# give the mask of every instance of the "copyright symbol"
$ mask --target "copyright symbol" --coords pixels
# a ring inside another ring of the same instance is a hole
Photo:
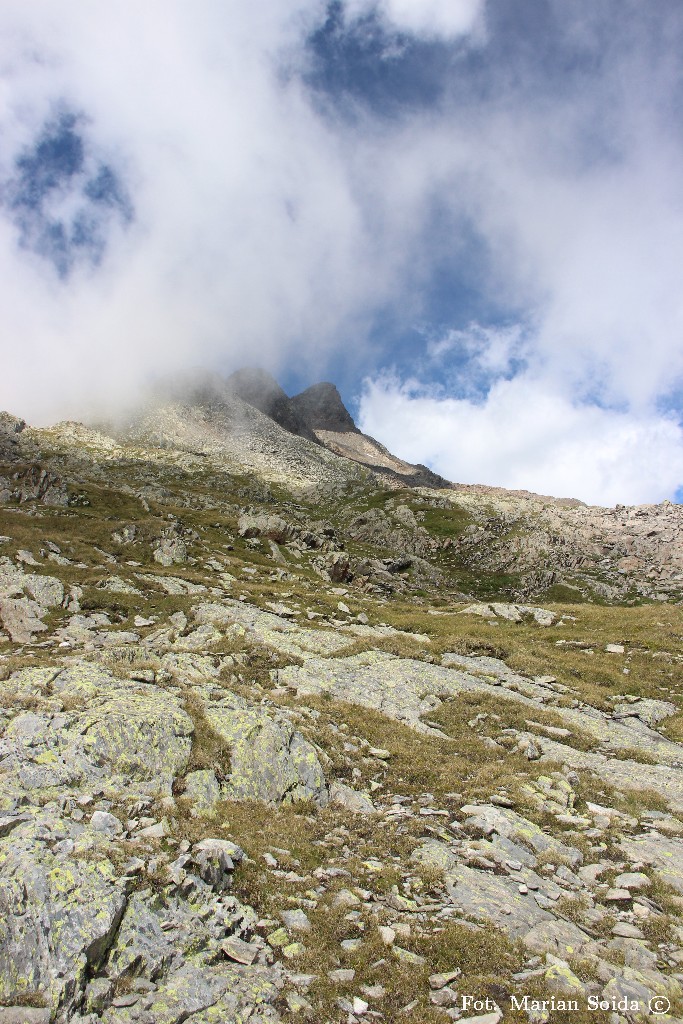
[[[656,996],[649,1000],[648,1006],[649,1012],[655,1015],[663,1015],[669,1012],[671,1005],[670,1000],[664,996]]]

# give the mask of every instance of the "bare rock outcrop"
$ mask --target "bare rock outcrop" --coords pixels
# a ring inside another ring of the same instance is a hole
[[[60,606],[65,598],[64,586],[60,580],[55,577],[33,573],[26,573],[7,558],[0,558],[0,624],[16,644],[30,642],[34,635],[47,629],[43,620],[49,609]]]
[[[3,410],[0,414],[0,459],[8,461],[12,461],[17,456],[18,450],[18,436],[25,429],[26,425],[24,420]]]
[[[336,433],[360,433],[352,417],[344,405],[338,390],[334,384],[328,382],[324,382],[312,386],[292,398],[291,403],[312,431],[330,431]]]
[[[308,419],[294,400],[289,398],[274,378],[263,370],[252,368],[235,371],[226,381],[227,389],[245,402],[258,409],[289,432],[316,442],[317,438]]]

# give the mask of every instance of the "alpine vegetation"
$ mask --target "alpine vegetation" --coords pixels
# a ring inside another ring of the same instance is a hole
[[[39,429],[6,412],[0,421],[0,1021],[49,1024],[180,1024],[399,1021],[628,1021],[683,1014],[683,705],[678,683],[683,659],[683,514],[676,504],[604,508],[522,492],[453,484],[421,466],[407,464],[357,428],[333,384],[319,384],[291,399],[267,373],[247,371],[164,390],[117,425],[65,422]]]

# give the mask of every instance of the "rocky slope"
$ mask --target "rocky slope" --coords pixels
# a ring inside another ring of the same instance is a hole
[[[446,487],[449,483],[423,465],[413,465],[395,457],[381,444],[358,429],[345,406],[335,385],[327,382],[314,385],[290,399],[274,379],[262,370],[241,370],[232,375],[227,382],[230,392],[246,403],[258,409],[290,433],[319,443],[336,454],[367,467],[386,480],[403,487]]]
[[[148,1024],[290,1021],[548,1021],[679,1020],[683,1011],[683,701],[680,691],[683,642],[681,517],[679,506],[605,509],[482,488],[415,488],[334,453],[328,434],[365,442],[327,385],[287,400],[314,440],[279,422],[293,410],[271,386],[264,410],[236,393],[235,381],[164,396],[115,436],[73,423],[38,431],[6,414],[0,424],[0,1022]]]

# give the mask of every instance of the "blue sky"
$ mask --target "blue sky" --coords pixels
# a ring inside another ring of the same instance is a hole
[[[683,301],[679,269],[683,264],[683,9],[677,2],[510,0],[247,0],[201,0],[192,13],[178,0],[123,1],[113,9],[9,0],[0,13],[3,101],[0,116],[0,276],[5,324],[0,404],[36,422],[98,415],[137,399],[154,376],[200,366],[227,372],[243,364],[262,364],[292,393],[319,379],[333,379],[365,429],[405,458],[429,464],[450,479],[525,488],[607,504],[683,497]]]
[[[85,127],[71,111],[57,111],[44,125],[39,135],[14,158],[13,174],[4,182],[3,206],[18,230],[19,247],[27,252],[32,252],[52,268],[65,284],[76,264],[85,263],[97,267],[106,251],[108,223],[113,212],[126,223],[132,218],[133,213],[123,184],[113,169],[105,163],[88,159],[85,140]],[[68,204],[59,209],[62,196],[68,196]]]

